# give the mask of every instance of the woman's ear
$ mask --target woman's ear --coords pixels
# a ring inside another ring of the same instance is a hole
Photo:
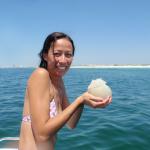
[[[46,62],[47,60],[47,56],[48,58],[47,54],[48,55],[47,53],[43,53],[43,58]]]

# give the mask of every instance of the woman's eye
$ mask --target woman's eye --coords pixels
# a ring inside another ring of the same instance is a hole
[[[73,55],[71,53],[67,53],[64,55],[68,58],[72,57]]]
[[[61,56],[61,53],[55,52],[52,54],[57,57]]]
[[[52,54],[56,57],[59,57],[63,55],[67,58],[69,58],[73,57],[73,54],[71,53],[67,53],[63,52],[65,53],[59,52],[55,52]]]

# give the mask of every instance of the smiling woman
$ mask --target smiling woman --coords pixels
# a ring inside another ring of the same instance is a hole
[[[47,63],[47,67],[48,67],[52,74],[57,74],[55,75],[61,76],[68,70],[72,62],[73,56],[73,47],[69,40],[64,38],[62,39],[58,39],[49,50],[48,53],[44,53],[43,55],[44,59]]]
[[[67,124],[69,128],[73,129],[78,122],[82,112],[84,105],[87,105],[94,108],[99,108],[107,106],[111,101],[111,97],[104,99],[99,98],[92,95],[87,92],[84,93],[78,97],[70,104],[67,96],[62,77],[69,69],[73,59],[75,49],[73,41],[69,36],[63,33],[59,32],[54,32],[47,37],[44,43],[43,48],[40,53],[41,62],[38,68],[33,72],[29,78],[26,89],[24,102],[23,117],[21,125],[20,133],[19,150],[53,150],[55,145],[57,132],[66,124]]]

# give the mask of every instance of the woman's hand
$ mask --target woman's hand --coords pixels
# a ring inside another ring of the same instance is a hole
[[[85,92],[85,93],[81,95],[81,97],[83,104],[87,105],[93,108],[104,108],[105,107],[112,102],[112,97],[108,97],[105,99],[99,98],[101,97],[96,97],[92,95],[87,92]]]

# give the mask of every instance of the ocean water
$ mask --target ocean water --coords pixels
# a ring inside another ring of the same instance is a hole
[[[77,127],[73,130],[68,129],[65,127],[60,130],[58,134],[58,139],[55,150],[150,150],[150,69],[138,68],[137,69],[131,68],[122,69],[112,68],[108,69],[72,69],[68,72],[64,78],[65,83],[68,96],[71,102],[82,93],[87,90],[87,86],[88,86],[92,79],[101,78],[107,81],[108,85],[112,88],[113,94],[113,101],[108,107],[100,109],[93,109],[86,106]],[[0,69],[0,139],[6,137],[18,137],[19,135],[20,126],[22,114],[24,95],[27,80],[29,76],[32,72],[34,68],[20,68],[16,69]],[[0,143],[0,147],[3,147],[6,142],[2,141]]]

